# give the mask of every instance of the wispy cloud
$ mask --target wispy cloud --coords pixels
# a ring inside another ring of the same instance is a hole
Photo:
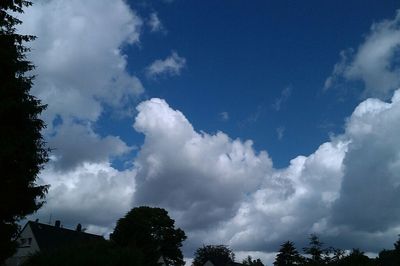
[[[282,140],[283,136],[284,136],[285,128],[284,126],[278,126],[280,127],[276,128],[276,131],[278,140]]]
[[[157,13],[158,12],[154,12],[152,13],[151,13],[148,20],[147,19],[147,24],[150,28],[150,31],[153,32],[161,32],[166,33],[166,30]]]
[[[149,66],[146,69],[146,73],[147,77],[152,78],[156,78],[162,76],[176,76],[180,75],[181,71],[186,65],[186,60],[185,58],[180,56],[175,52],[173,51],[170,56],[163,60],[159,59],[155,61]]]
[[[229,119],[229,113],[225,111],[220,113],[219,112],[219,116],[222,121],[228,121]]]
[[[378,23],[374,23],[371,27],[370,32],[366,37],[364,43],[361,44],[356,51],[352,49],[345,50],[340,53],[340,61],[335,65],[331,74],[326,80],[324,86],[324,90],[334,87],[343,81],[361,81],[365,88],[364,92],[365,96],[373,96],[387,99],[396,88],[400,87],[400,67],[398,63],[398,56],[400,44],[400,9],[393,20],[384,20]]]
[[[291,94],[292,90],[290,86],[287,87],[281,91],[281,95],[277,98],[275,100],[273,104],[272,103],[272,108],[276,111],[280,111],[283,104],[287,101]]]

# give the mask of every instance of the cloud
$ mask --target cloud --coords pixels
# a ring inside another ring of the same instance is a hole
[[[229,113],[225,111],[220,113],[219,112],[219,116],[222,121],[228,121],[229,119]]]
[[[160,99],[153,99],[142,103],[137,108],[139,112],[134,125],[135,129],[145,135],[145,141],[135,162],[138,171],[136,176],[137,188],[135,199],[136,204],[148,204],[166,207],[179,217],[180,224],[188,229],[203,229],[214,225],[234,215],[237,204],[259,185],[264,176],[271,171],[272,164],[266,152],[255,153],[251,141],[232,140],[225,134],[220,132],[214,135],[196,132],[181,112],[171,109],[166,102]]]
[[[286,168],[275,169],[267,151],[256,151],[251,140],[234,139],[222,132],[210,134],[196,130],[183,113],[170,107],[165,100],[155,98],[139,103],[133,129],[144,135],[144,142],[133,161],[133,168],[119,171],[111,166],[110,159],[126,154],[132,149],[117,136],[103,136],[94,130],[105,106],[111,106],[113,110],[131,108],[133,99],[143,91],[140,81],[126,71],[127,60],[120,47],[138,43],[142,21],[123,1],[45,1],[37,4],[25,14],[22,31],[37,35],[30,58],[37,66],[37,78],[33,92],[49,106],[44,115],[50,126],[45,137],[56,149],[52,155],[52,160],[41,173],[40,182],[51,185],[46,206],[36,214],[43,220],[51,214],[69,224],[82,223],[94,232],[110,232],[116,220],[132,207],[143,204],[164,207],[190,237],[185,243],[186,254],[192,255],[194,249],[204,243],[227,244],[239,251],[260,251],[268,253],[275,251],[283,241],[290,239],[303,246],[307,235],[316,231],[328,244],[345,248],[356,247],[373,252],[391,245],[400,228],[398,203],[399,197],[400,143],[397,136],[400,129],[400,91],[396,92],[390,101],[368,99],[359,104],[347,121],[343,135],[334,136],[311,154],[294,158]],[[359,47],[354,56],[344,53],[331,82],[340,77],[351,80],[361,79],[365,84],[367,94],[389,94],[397,69],[397,64],[386,67],[396,53],[399,15],[393,20],[374,24],[364,44]],[[173,53],[164,60],[157,60],[147,69],[150,76],[179,75],[187,60]],[[277,112],[290,95],[288,87],[275,102],[274,107]],[[373,73],[367,77],[368,71],[376,71],[388,78],[383,81]],[[260,107],[253,120],[257,120],[262,111]]]
[[[81,1],[76,0],[64,1],[43,1],[37,2],[24,13],[21,19],[25,22],[21,25],[20,32],[36,35],[37,39],[29,44],[32,48],[29,58],[37,67],[35,71],[37,77],[31,92],[49,106],[44,114],[47,124],[51,125],[54,118],[58,115],[63,118],[72,117],[96,121],[102,113],[104,104],[111,106],[115,109],[119,109],[131,103],[137,96],[143,92],[143,88],[139,79],[131,75],[126,71],[127,57],[122,51],[123,46],[138,43],[142,21],[139,16],[130,9],[124,1]]]
[[[290,235],[304,238],[310,231],[312,227],[318,228],[329,215],[329,206],[337,199],[342,175],[342,162],[347,146],[341,141],[323,144],[316,152],[308,157],[300,156],[292,160],[291,165],[282,171],[273,169],[271,160],[265,151],[255,152],[251,141],[232,140],[225,134],[220,132],[214,135],[196,132],[183,114],[170,108],[164,100],[154,99],[139,104],[134,128],[145,135],[145,142],[135,160],[137,191],[134,196],[134,203],[161,206],[169,209],[181,226],[188,231],[193,246],[198,246],[204,243],[226,243],[239,250],[272,250],[284,238]]]
[[[154,61],[151,65],[146,68],[146,73],[149,78],[156,78],[162,76],[176,76],[180,75],[182,69],[185,67],[186,63],[186,59],[182,57],[179,56],[176,52],[172,52],[170,56],[163,60],[158,60]]]
[[[285,130],[285,127],[281,126],[277,128],[276,127],[276,131],[278,140],[281,140],[283,138]]]
[[[390,96],[392,92],[400,86],[400,67],[398,59],[400,48],[400,11],[397,11],[395,18],[391,20],[384,20],[372,25],[369,33],[366,37],[363,43],[359,46],[355,52],[351,49],[341,52],[341,61],[335,65],[332,74],[325,82],[324,89],[328,89],[334,86],[343,79],[346,81],[361,81],[365,86],[364,94],[367,96],[372,96],[386,99]]]
[[[147,22],[147,24],[150,28],[151,32],[162,32],[166,33],[164,26],[159,18],[157,13],[156,12],[152,12],[154,13],[151,13]]]
[[[55,134],[47,139],[49,147],[53,147],[52,155],[54,159],[51,163],[54,164],[55,169],[62,170],[68,170],[84,163],[89,162],[93,163],[109,161],[111,158],[120,156],[125,154],[132,150],[132,147],[127,146],[119,137],[113,136],[100,137],[99,135],[94,132],[90,124],[83,125],[75,123],[68,122],[62,124],[55,129]]]
[[[52,184],[48,199],[48,205],[37,214],[47,218],[50,212],[70,223],[80,220],[99,232],[111,232],[114,221],[131,207],[141,205],[159,206],[167,209],[172,216],[188,235],[184,248],[186,256],[191,256],[196,248],[204,244],[227,244],[243,255],[246,251],[270,253],[275,251],[284,240],[293,240],[300,247],[305,246],[309,234],[314,232],[320,235],[324,242],[336,247],[349,248],[356,246],[366,251],[376,252],[382,248],[391,246],[400,228],[398,203],[399,197],[400,143],[397,137],[400,127],[400,89],[389,102],[371,98],[361,102],[347,120],[344,133],[319,146],[317,150],[308,156],[299,156],[291,160],[287,168],[275,169],[266,151],[256,152],[250,140],[233,139],[221,132],[210,134],[196,131],[193,126],[180,111],[172,109],[164,100],[156,98],[140,103],[134,125],[135,130],[145,135],[144,142],[134,160],[132,169],[121,171],[112,168],[106,159],[80,164],[70,171],[59,171],[50,163],[42,175],[43,182]]]
[[[272,107],[275,111],[280,111],[282,104],[283,104],[287,101],[290,96],[292,91],[291,87],[286,87],[285,89],[281,91],[281,93],[280,97],[276,98]]]
[[[131,206],[135,183],[135,169],[120,171],[112,167],[110,161],[114,158],[125,154],[132,149],[117,136],[101,135],[96,132],[97,124],[106,107],[112,112],[120,114],[128,111],[144,89],[139,79],[126,71],[127,56],[122,49],[128,45],[139,44],[141,27],[143,23],[140,17],[122,0],[108,1],[52,0],[48,1],[37,1],[19,18],[24,22],[19,28],[20,33],[36,35],[37,39],[29,44],[33,50],[28,54],[30,60],[36,65],[34,85],[31,92],[48,106],[42,117],[49,126],[44,132],[45,139],[53,150],[51,154],[51,160],[40,174],[40,183],[51,185],[47,198],[47,203],[36,215],[46,222],[51,214],[54,219],[61,219],[65,225],[75,226],[79,222],[96,232],[104,232],[109,231],[116,219],[122,216]]]
[[[346,248],[357,246],[371,252],[390,246],[396,235],[395,231],[399,226],[397,199],[399,183],[398,175],[400,143],[395,136],[400,129],[400,90],[389,103],[374,99],[369,99],[361,103],[347,121],[344,134],[332,137],[331,141],[324,143],[312,155],[295,157],[287,168],[275,169],[267,153],[254,151],[251,141],[232,140],[221,131],[213,135],[197,132],[181,112],[172,109],[163,99],[153,99],[140,103],[134,128],[145,135],[145,141],[134,163],[137,170],[136,181],[137,190],[134,196],[135,205],[145,204],[167,208],[171,214],[190,236],[185,250],[192,250],[204,243],[225,243],[239,251],[251,250],[255,251],[272,252],[284,241],[290,239],[302,246],[306,245],[307,237],[311,232],[319,233],[326,243]],[[366,203],[369,209],[365,210]]]
[[[56,169],[66,171],[86,162],[95,163],[101,161],[105,161],[128,152],[130,149],[119,137],[111,136],[100,137],[93,129],[106,108],[116,114],[128,113],[132,103],[136,102],[138,97],[144,90],[140,80],[126,71],[127,55],[123,53],[123,47],[127,45],[134,45],[139,43],[142,20],[124,1],[102,1],[55,0],[51,1],[38,1],[23,14],[21,18],[24,22],[19,29],[20,32],[34,35],[38,38],[29,44],[33,50],[28,57],[36,66],[34,73],[36,77],[31,93],[48,105],[42,116],[48,126],[44,133],[46,140],[53,151],[52,156],[56,159],[52,162]]]
[[[44,222],[48,221],[50,215],[55,219],[60,219],[66,227],[73,228],[78,223],[82,224],[92,232],[105,233],[109,233],[113,229],[115,222],[127,212],[131,207],[131,199],[135,190],[135,170],[118,171],[110,166],[108,162],[102,162],[98,163],[85,163],[76,168],[72,171],[66,172],[57,171],[53,166],[53,164],[49,164],[41,173],[41,182],[44,184],[51,184],[50,189],[46,197],[46,205],[32,216],[39,219]]]
[[[397,136],[400,131],[400,91],[397,91],[389,103],[374,99],[368,99],[359,105],[347,122],[346,133],[352,141],[344,163],[346,170],[341,189],[340,197],[335,204],[332,218],[335,223],[345,226],[352,230],[359,230],[370,232],[384,231],[399,225],[400,215],[400,208],[397,203],[400,199],[400,179],[399,175],[400,167],[400,142]]]

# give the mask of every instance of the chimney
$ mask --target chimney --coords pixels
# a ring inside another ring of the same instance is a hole
[[[82,230],[82,227],[80,223],[79,222],[76,228],[76,231],[79,232],[83,231]]]
[[[55,222],[55,226],[56,228],[60,228],[61,223],[60,220],[56,220]]]

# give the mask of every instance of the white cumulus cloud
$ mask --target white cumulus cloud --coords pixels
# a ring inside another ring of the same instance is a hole
[[[139,42],[139,36],[142,20],[127,5],[124,1],[92,1],[65,0],[57,1],[38,1],[23,14],[21,18],[24,22],[20,28],[21,32],[37,36],[37,39],[29,44],[33,50],[28,57],[37,67],[35,71],[36,77],[32,93],[48,105],[47,109],[44,115],[49,125],[57,114],[64,118],[71,116],[81,119],[96,121],[101,114],[103,109],[102,105],[106,104],[116,107],[123,106],[142,92],[143,88],[140,81],[126,71],[127,60],[121,49],[123,45],[133,44]]]

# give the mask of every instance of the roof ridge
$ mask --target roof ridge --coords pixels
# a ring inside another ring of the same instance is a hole
[[[76,230],[64,227],[57,227],[54,225],[49,224],[41,223],[37,221],[34,221],[30,220],[27,222],[33,224],[38,225],[50,227],[54,229],[58,229],[65,230],[73,232],[80,233],[88,235],[96,236],[100,237],[104,237],[101,235],[100,235],[89,233],[82,231],[76,231]]]

